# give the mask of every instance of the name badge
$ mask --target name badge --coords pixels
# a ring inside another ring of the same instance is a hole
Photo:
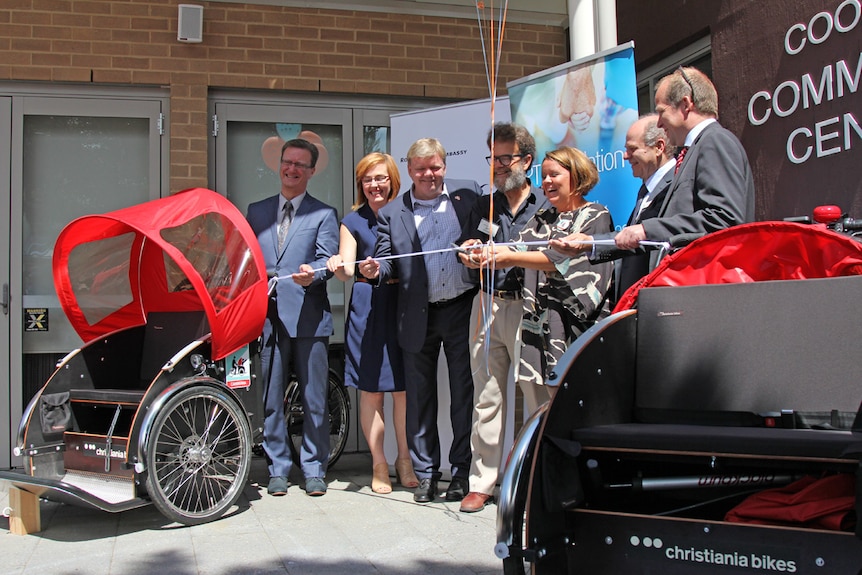
[[[487,219],[483,218],[477,228],[479,232],[486,234],[490,237],[494,237],[499,229],[499,226],[490,223]]]

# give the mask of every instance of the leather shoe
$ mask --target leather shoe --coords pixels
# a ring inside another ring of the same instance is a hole
[[[493,502],[493,497],[494,496],[478,492],[469,492],[466,497],[461,501],[460,512],[468,513],[472,513],[480,511],[489,503]]]
[[[461,501],[469,491],[469,485],[467,479],[459,477],[453,477],[447,489],[445,499],[450,502]]]
[[[414,501],[421,503],[428,503],[433,501],[437,494],[437,481],[430,478],[423,478],[419,480],[419,485],[414,492]]]
[[[282,476],[276,476],[270,478],[267,489],[268,494],[275,496],[283,496],[287,494],[289,484],[286,477]]]

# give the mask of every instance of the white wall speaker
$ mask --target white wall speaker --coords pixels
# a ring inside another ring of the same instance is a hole
[[[187,4],[178,4],[178,41],[189,43],[198,43],[202,42],[203,23],[203,6]]]

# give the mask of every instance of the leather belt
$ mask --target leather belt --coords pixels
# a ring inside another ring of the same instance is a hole
[[[455,297],[450,299],[435,301],[437,302],[429,302],[429,306],[433,308],[439,308],[447,306],[468,298],[472,298],[476,294],[478,290],[476,289],[470,289]]]
[[[485,293],[495,298],[506,300],[519,300],[523,298],[521,290],[493,290],[489,292],[487,290]]]

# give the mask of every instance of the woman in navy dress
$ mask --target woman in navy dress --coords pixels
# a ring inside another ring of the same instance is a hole
[[[394,425],[399,453],[395,463],[396,476],[404,487],[417,487],[418,481],[413,470],[406,438],[405,422],[406,402],[403,362],[396,331],[397,279],[375,287],[355,271],[355,262],[374,255],[377,232],[377,210],[396,196],[401,185],[397,165],[391,155],[375,152],[364,157],[358,163],[355,170],[357,199],[352,211],[344,217],[341,224],[339,253],[331,257],[327,266],[342,281],[355,279],[346,316],[345,343],[345,384],[359,389],[360,423],[371,452],[373,465],[372,490],[377,493],[388,493],[392,490],[384,448],[384,393],[392,393]]]

